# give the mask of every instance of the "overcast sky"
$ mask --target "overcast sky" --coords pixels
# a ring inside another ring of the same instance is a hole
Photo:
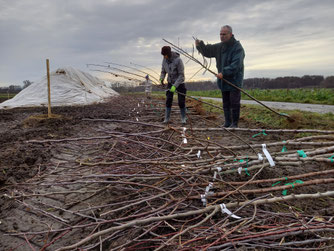
[[[0,0],[0,85],[22,85],[22,80],[39,81],[46,73],[45,59],[49,57],[51,71],[67,66],[71,66],[98,76],[96,72],[90,71],[85,64],[101,64],[111,62],[132,66],[130,62],[160,71],[161,59],[160,48],[165,45],[162,38],[179,45],[184,49],[191,52],[194,41],[192,37],[196,37],[207,43],[220,43],[219,35],[220,27],[226,24],[232,25],[234,36],[242,43],[246,53],[245,64],[245,78],[256,77],[267,77],[317,75],[334,76],[334,0],[328,0],[197,0],[37,0]],[[189,61],[185,66],[186,78],[190,78],[200,67]],[[199,73],[196,78],[212,79],[212,75]],[[211,69],[216,70],[213,59]],[[183,58],[184,64],[188,60]]]

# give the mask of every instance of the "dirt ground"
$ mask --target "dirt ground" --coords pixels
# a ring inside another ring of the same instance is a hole
[[[151,217],[171,214],[183,207],[192,210],[203,208],[199,195],[204,191],[213,174],[211,165],[220,158],[224,158],[227,165],[233,163],[233,159],[240,161],[236,156],[257,156],[246,144],[257,144],[279,142],[296,139],[297,133],[292,132],[270,133],[263,134],[252,131],[232,131],[236,136],[224,131],[206,129],[219,127],[223,122],[220,114],[209,114],[193,103],[188,103],[188,120],[187,127],[189,150],[184,146],[184,152],[188,151],[189,161],[182,164],[178,156],[182,138],[173,128],[181,128],[180,115],[175,102],[169,130],[161,123],[164,115],[164,101],[159,99],[147,100],[138,96],[123,96],[111,99],[108,103],[77,107],[53,107],[52,112],[59,116],[49,119],[45,118],[47,108],[20,108],[8,110],[0,110],[0,203],[1,207],[0,220],[0,250],[53,250],[72,245],[101,230],[119,226],[132,220]],[[289,243],[300,241],[299,247],[330,250],[334,242],[329,238],[334,236],[334,196],[311,199],[296,200],[262,205],[257,209],[266,217],[270,212],[278,214],[270,217],[259,218],[246,232],[265,223],[268,229],[285,217],[290,220],[282,221],[282,226],[290,221],[292,229],[298,222],[288,218],[298,214],[305,225],[304,219],[318,218],[317,230],[320,224],[326,224],[321,231],[276,238],[260,245],[258,240],[243,242],[238,248],[250,249],[254,248],[275,249],[276,242]],[[151,224],[142,228],[134,226],[128,230],[121,230],[87,241],[81,247],[86,250],[153,250],[162,245],[172,233],[180,231],[186,225],[186,221],[169,221],[163,229],[160,224],[157,230]],[[316,161],[305,164],[282,164],[274,168],[267,167],[255,177],[259,180],[279,178],[333,169],[333,163],[326,161]],[[135,206],[117,212],[117,207],[123,207],[122,201],[129,203],[136,198],[138,190],[145,191],[137,198],[142,198],[166,191],[179,191],[171,197],[184,195],[188,199],[181,202],[174,208],[169,208],[171,202],[166,200],[148,202],[140,209]],[[334,177],[333,173],[302,179],[313,184],[288,189],[288,195],[294,192],[298,194],[323,193],[327,191],[334,191],[334,184],[329,179]],[[202,230],[199,226],[195,232],[186,233],[184,239],[193,240],[181,247],[178,239],[169,242],[162,250],[197,250],[208,244],[211,239],[196,241]],[[281,196],[282,190],[268,192],[236,194],[226,199],[225,203],[255,199],[259,194],[263,196]],[[245,182],[256,173],[257,169],[239,175],[237,172],[227,173],[221,178],[226,182]],[[176,186],[163,180],[166,170],[177,184],[183,180],[189,187]],[[197,151],[189,148],[196,145],[204,147],[198,160],[209,160],[202,165],[195,162]],[[291,145],[287,148],[291,153],[303,148],[310,151],[317,147],[310,144],[306,146]],[[178,165],[185,169],[191,164],[203,171],[188,168],[183,177],[175,178],[180,170],[173,167]],[[258,183],[242,188],[255,189],[273,188],[272,184]],[[257,124],[250,124],[247,119],[241,118],[239,126],[243,128],[259,128]],[[215,187],[217,193],[231,190],[230,184],[222,183]],[[237,248],[224,239],[219,242],[226,250]],[[157,168],[154,162],[167,160],[173,168],[167,171],[168,163]],[[245,211],[240,210],[239,215],[252,217],[252,208],[248,207]],[[267,147],[272,152],[280,152],[282,145]],[[316,239],[313,243],[300,244],[307,239]],[[158,131],[155,138],[146,135],[153,131]],[[242,232],[230,236],[231,239],[241,237]],[[134,180],[136,175],[142,176],[143,182]],[[209,235],[216,235],[205,223]],[[201,131],[192,131],[191,128],[205,128]],[[216,147],[221,150],[209,150],[208,146]],[[108,213],[110,209],[115,211],[111,217]],[[328,238],[321,242],[319,235]],[[195,178],[189,173],[194,170]],[[212,243],[219,237],[212,237]],[[77,250],[76,246],[67,250]],[[296,246],[286,244],[290,248]],[[164,140],[156,141],[157,137]],[[255,151],[261,152],[261,147]],[[274,218],[271,222],[267,218]]]

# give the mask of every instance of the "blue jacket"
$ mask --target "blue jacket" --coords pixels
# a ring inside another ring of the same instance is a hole
[[[205,45],[203,41],[200,41],[200,43],[197,47],[198,50],[203,56],[211,58],[214,57],[216,58],[216,65],[218,72],[223,74],[223,78],[229,81],[233,84],[241,88],[242,88],[243,84],[244,72],[244,63],[243,63],[245,55],[244,49],[239,41],[235,40],[233,35],[232,38],[226,43],[221,43],[211,44]],[[217,84],[219,88],[223,91],[232,91],[236,89],[220,79],[217,78]]]

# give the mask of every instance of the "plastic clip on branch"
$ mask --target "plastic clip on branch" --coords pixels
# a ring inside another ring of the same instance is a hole
[[[258,160],[262,161],[263,159],[263,157],[261,153],[258,153]]]
[[[207,201],[206,197],[209,195],[213,194],[213,192],[210,192],[210,190],[213,186],[213,184],[211,181],[207,187],[206,186],[205,193],[203,194],[201,194],[201,201],[203,202],[203,206],[206,206],[207,205]]]
[[[220,205],[222,212],[223,213],[225,213],[232,217],[236,219],[240,219],[242,218],[234,214],[228,209],[227,208],[225,204],[223,203],[221,204]]]

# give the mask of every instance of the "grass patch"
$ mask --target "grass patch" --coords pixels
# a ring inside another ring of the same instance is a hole
[[[334,114],[331,113],[323,114],[314,113],[295,110],[277,110],[278,112],[282,112],[287,114],[294,119],[294,122],[289,122],[287,118],[278,115],[263,107],[256,105],[242,105],[240,117],[243,122],[254,125],[258,128],[287,129],[306,129],[329,130],[333,130],[334,126]],[[208,112],[220,114],[221,117],[223,114],[223,110],[206,104],[202,104],[203,108]],[[210,100],[205,100],[206,103],[210,103],[216,106],[221,107],[223,103],[219,102]]]
[[[4,93],[0,93],[0,98],[3,99],[8,99],[12,98],[17,94],[15,93],[8,93],[10,94]]]
[[[290,117],[294,119],[294,122],[290,122],[284,117],[277,115],[265,108],[257,106],[250,105],[242,106],[241,112],[241,116],[245,121],[249,120],[261,126],[268,128],[273,128],[296,129],[308,129],[329,130],[333,130],[334,126],[334,115],[330,113],[326,114],[320,114],[295,110],[291,111],[283,110],[279,110],[279,112],[287,113]]]
[[[187,95],[193,96],[208,97],[221,98],[222,96],[222,94],[220,90],[216,89],[217,90],[213,90],[197,91],[187,91]]]
[[[6,94],[8,93],[0,93],[0,103],[1,103],[10,99],[14,97],[16,94],[12,93]]]
[[[299,88],[301,89],[258,89],[244,90],[249,94],[255,98],[261,101],[291,102],[299,103],[320,104],[334,105],[334,88],[321,88],[305,89]],[[187,95],[195,96],[210,97],[221,98],[221,92],[217,89],[218,90],[194,91],[188,91]],[[247,100],[251,100],[248,96],[242,93],[242,99]]]
[[[328,130],[333,130],[334,126],[334,114],[330,113],[325,114],[321,114],[296,110],[275,110],[278,112],[285,113],[295,120],[293,122],[289,122],[286,117],[280,116],[261,106],[255,105],[242,105],[240,118],[248,124],[254,125],[258,128],[287,129],[305,129]],[[208,104],[200,103],[205,111],[221,116],[223,115],[222,109],[214,107]],[[222,107],[222,103],[217,101],[209,100],[202,100],[207,103],[212,104],[218,107]],[[165,94],[162,92],[155,92],[154,95],[158,98],[165,98]],[[195,96],[201,96],[193,92],[189,92],[188,95]],[[306,134],[302,136],[307,136]]]
[[[303,103],[317,104],[321,104],[334,105],[334,89],[328,88],[319,88],[305,89],[301,88],[299,89],[258,89],[246,90],[249,94],[257,99],[264,101],[292,102]],[[242,95],[242,99],[251,99],[243,94]]]

